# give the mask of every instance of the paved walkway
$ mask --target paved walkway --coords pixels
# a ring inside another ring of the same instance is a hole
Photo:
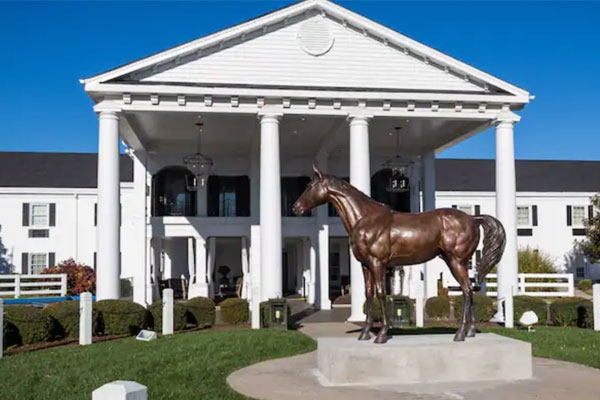
[[[490,400],[518,399],[523,400],[598,400],[600,396],[600,370],[566,362],[535,358],[533,365],[534,379],[517,382],[480,382],[466,385],[448,384],[424,385],[395,385],[372,387],[366,386],[356,387],[324,387],[319,383],[315,373],[316,367],[316,351],[307,354],[259,363],[234,372],[227,379],[230,386],[235,390],[249,397],[270,400],[362,400],[366,399],[395,400],[479,400],[483,398]],[[346,322],[310,323],[302,320],[300,330],[312,337],[357,335],[358,326]]]

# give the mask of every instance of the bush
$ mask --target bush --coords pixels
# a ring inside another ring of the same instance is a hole
[[[374,322],[382,322],[382,312],[379,300],[375,295],[373,301],[373,310],[372,308]],[[392,295],[386,295],[386,310],[388,318],[388,321],[392,319],[393,315],[393,308]],[[409,301],[410,305],[410,322],[415,321],[414,308],[414,300],[410,299]],[[363,304],[363,311],[366,315],[367,312],[366,307],[366,300]]]
[[[493,316],[495,312],[492,299],[486,295],[477,293],[473,293],[473,299],[475,310],[475,314],[476,322],[486,322],[490,320]],[[457,321],[461,319],[462,315],[464,300],[462,295],[460,296],[454,296],[454,310],[455,318]]]
[[[62,262],[54,267],[47,268],[42,271],[42,274],[67,274],[67,295],[72,296],[80,294],[87,291],[95,295],[96,285],[96,274],[93,268],[77,262],[71,258]]]
[[[583,291],[590,291],[592,288],[592,283],[591,279],[584,279],[578,282],[578,288]]]
[[[7,326],[6,347],[17,345],[26,345],[41,342],[46,342],[54,339],[55,325],[54,320],[40,309],[32,306],[20,305],[11,305],[5,307],[4,319]]]
[[[186,310],[187,322],[194,325],[202,328],[214,326],[215,322],[216,306],[212,299],[205,297],[195,297],[185,302],[184,306]]]
[[[263,328],[269,328],[269,301],[265,301],[260,303],[260,312],[261,324]],[[288,323],[288,327],[292,326],[291,325],[291,309],[289,305],[290,304],[286,304],[287,319]]]
[[[147,327],[148,318],[147,315],[148,311],[142,306],[133,302],[125,300],[102,300],[94,303],[94,308],[97,312],[97,322],[95,332],[101,335],[137,335],[141,329]]]
[[[221,312],[221,317],[223,321],[228,324],[234,325],[238,325],[247,323],[249,319],[249,305],[247,300],[239,298],[230,298],[223,301],[220,306]]]
[[[149,317],[148,326],[158,332],[162,332],[162,325],[163,307],[162,300],[158,300],[148,307],[149,314],[148,319]],[[187,309],[183,304],[176,302],[173,305],[173,313],[174,331],[180,331],[185,329],[187,325]]]
[[[449,317],[450,307],[450,300],[448,296],[437,296],[429,298],[426,302],[425,307],[426,314],[429,318],[440,319],[446,319]]]
[[[513,298],[514,320],[518,322],[524,312],[529,311],[533,311],[537,316],[540,323],[545,323],[547,320],[547,305],[546,301],[541,298],[537,297],[522,295],[514,296]]]
[[[55,331],[56,335],[62,338],[79,338],[79,308],[80,306],[79,301],[67,301],[65,302],[59,302],[51,304],[44,308],[42,311],[51,317],[55,320]],[[93,319],[94,321],[98,315],[93,315]]]
[[[593,327],[593,303],[590,301],[582,298],[574,297],[563,298],[553,301],[550,307],[552,323],[555,325],[566,327],[568,326],[573,327],[589,328]]]

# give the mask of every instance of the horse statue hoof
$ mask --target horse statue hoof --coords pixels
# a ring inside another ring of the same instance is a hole
[[[457,332],[454,338],[455,343],[456,342],[460,342],[465,341],[465,333],[463,332]]]
[[[369,331],[361,331],[361,333],[358,338],[359,341],[369,340],[371,339],[371,335]]]
[[[389,338],[387,335],[381,335],[383,336],[378,335],[375,340],[374,343],[381,344],[383,344],[387,342]]]

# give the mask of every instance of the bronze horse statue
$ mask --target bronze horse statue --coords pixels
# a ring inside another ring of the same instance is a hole
[[[472,286],[468,273],[468,262],[477,248],[480,238],[479,226],[483,227],[483,246],[481,262],[476,266],[478,284],[482,283],[485,277],[501,259],[505,245],[505,231],[500,221],[489,215],[472,216],[455,208],[442,208],[420,213],[407,213],[395,211],[385,204],[376,201],[340,178],[324,174],[313,164],[314,178],[293,206],[293,213],[301,215],[322,204],[330,201],[336,209],[348,233],[353,254],[363,267],[366,296],[366,324],[360,333],[359,340],[369,340],[373,321],[372,308],[375,289],[382,311],[382,326],[374,343],[385,343],[388,339],[387,331],[389,327],[386,310],[386,288],[385,283],[386,269],[399,265],[408,266],[424,263],[438,256],[443,259],[460,285],[464,298],[463,316],[453,341],[464,341],[466,337],[474,337],[476,333]]]

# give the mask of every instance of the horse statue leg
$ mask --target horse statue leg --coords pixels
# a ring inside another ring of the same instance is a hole
[[[365,281],[366,303],[366,324],[361,331],[358,340],[368,340],[372,337],[370,331],[371,331],[373,323],[373,312],[372,314],[374,291],[374,284],[373,277],[369,268],[363,265],[363,276]]]
[[[386,289],[385,282],[386,272],[384,266],[379,261],[375,260],[371,262],[371,272],[375,281],[377,296],[380,304],[382,316],[382,326],[374,342],[377,343],[382,344],[387,342],[388,338],[387,334],[389,327],[388,315],[386,307]]]
[[[472,314],[472,292],[472,288],[468,273],[468,269],[466,263],[462,263],[457,259],[451,256],[450,260],[444,256],[444,258],[454,277],[458,282],[463,293],[463,309],[462,318],[458,330],[455,335],[454,341],[464,341],[468,331],[474,336],[474,320]]]
[[[475,337],[476,335],[476,327],[475,325],[476,321],[476,317],[474,304],[473,299],[473,292],[471,289],[470,294],[470,318],[471,318],[467,331],[466,337]]]

